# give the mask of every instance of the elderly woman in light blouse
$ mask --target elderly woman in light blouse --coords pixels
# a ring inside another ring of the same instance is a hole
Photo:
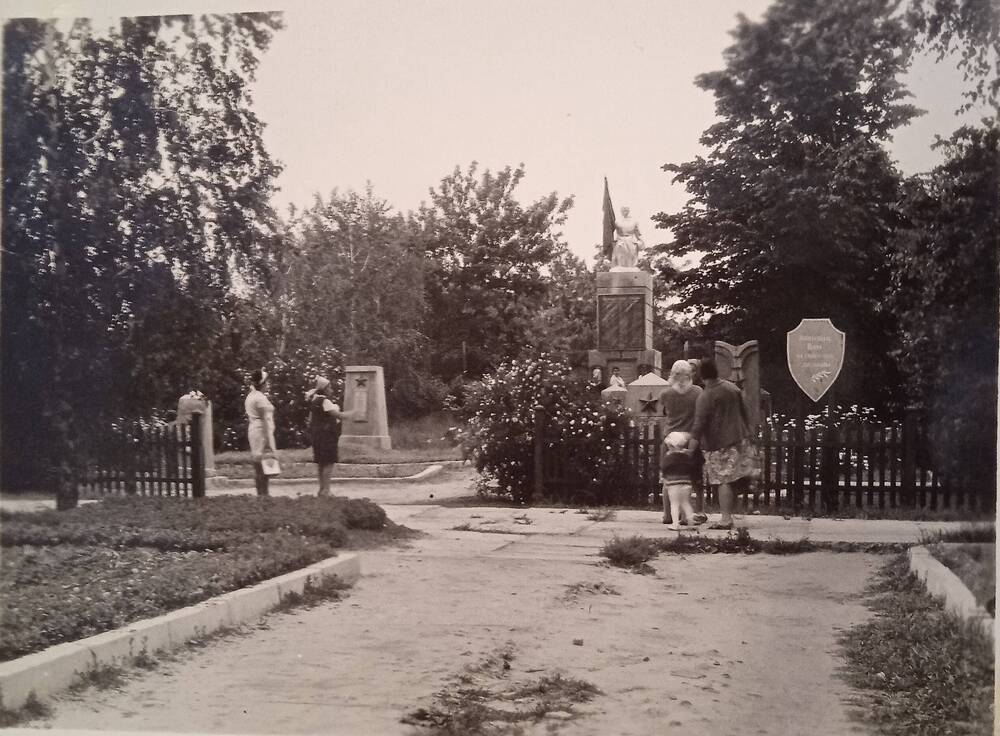
[[[251,455],[255,471],[255,483],[258,496],[269,496],[268,476],[264,472],[262,465],[263,458],[276,455],[276,445],[274,437],[274,407],[265,393],[268,382],[268,374],[261,368],[251,374],[252,387],[245,400],[245,409],[248,419],[248,437]]]

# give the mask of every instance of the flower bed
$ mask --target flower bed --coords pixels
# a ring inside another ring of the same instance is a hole
[[[114,498],[67,512],[48,511],[1,515],[0,542],[4,547],[0,580],[0,660],[5,661],[66,641],[72,641],[154,616],[280,575],[330,557],[360,534],[370,546],[372,536],[388,540],[407,531],[387,520],[383,510],[370,501],[339,498],[264,498],[232,496],[193,500],[182,499]]]

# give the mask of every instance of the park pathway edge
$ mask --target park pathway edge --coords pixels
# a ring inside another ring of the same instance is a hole
[[[973,622],[990,638],[991,642],[995,641],[995,620],[983,607],[979,605],[971,592],[957,575],[933,556],[927,546],[915,546],[908,549],[909,567],[924,584],[931,595],[943,599],[946,609],[964,620]]]
[[[121,665],[143,652],[177,649],[193,639],[202,638],[223,629],[238,626],[257,619],[274,608],[290,593],[301,594],[307,583],[334,576],[351,585],[360,577],[360,558],[355,554],[342,554],[245,588],[229,592],[172,612],[74,642],[68,642],[0,664],[0,705],[7,710],[16,710],[24,706],[31,694],[41,701],[71,685],[78,676],[98,666]]]

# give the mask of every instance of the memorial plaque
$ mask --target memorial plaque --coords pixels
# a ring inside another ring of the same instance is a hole
[[[842,368],[845,351],[845,333],[837,329],[829,319],[803,319],[798,326],[787,334],[787,357],[789,370],[797,385],[814,402],[819,401],[837,379]]]
[[[619,350],[642,349],[644,345],[644,304],[643,297],[638,295],[599,295],[598,300],[599,323],[598,348],[602,350]]]

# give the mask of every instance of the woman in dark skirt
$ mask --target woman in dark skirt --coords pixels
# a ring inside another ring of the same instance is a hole
[[[330,479],[333,467],[338,460],[338,445],[341,432],[341,421],[349,413],[343,412],[333,400],[333,388],[331,382],[324,377],[316,376],[315,388],[306,393],[306,401],[310,410],[310,428],[314,461],[318,467],[319,488],[318,496],[330,496]]]

